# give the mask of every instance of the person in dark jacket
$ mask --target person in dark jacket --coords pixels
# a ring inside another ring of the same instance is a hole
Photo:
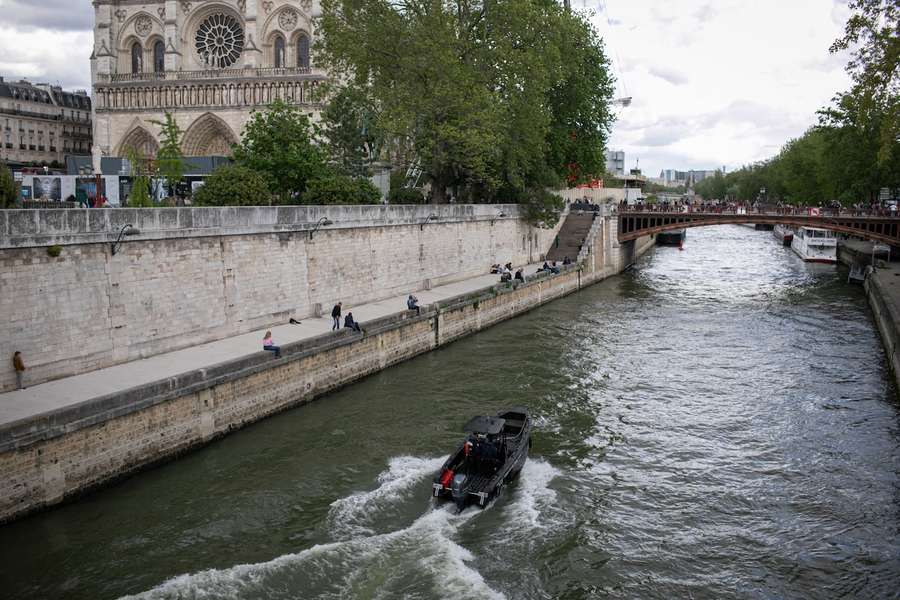
[[[516,272],[515,275],[515,279],[524,283],[525,279],[524,278],[523,268],[519,268]]]
[[[24,372],[26,368],[23,361],[21,351],[15,351],[13,357],[13,361],[15,372],[16,377],[17,389],[24,389],[23,380]]]
[[[418,304],[418,298],[410,293],[407,300],[407,306],[409,310],[416,310],[418,315],[420,316],[421,310]]]
[[[350,328],[355,331],[360,332],[362,331],[359,324],[353,319],[352,311],[347,313],[344,323],[344,328]]]
[[[341,323],[340,319],[341,317],[341,311],[342,303],[338,301],[338,303],[334,305],[331,315],[333,320],[333,326],[332,331],[340,329]]]

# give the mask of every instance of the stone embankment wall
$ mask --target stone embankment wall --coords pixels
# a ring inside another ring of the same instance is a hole
[[[896,271],[892,269],[879,269],[869,275],[866,279],[864,284],[870,306],[873,312],[874,319],[882,340],[885,353],[895,382],[900,389],[900,307],[898,303],[900,299],[900,291],[891,288]]]
[[[483,274],[493,262],[522,264],[538,261],[553,241],[556,231],[532,228],[520,217],[518,205],[376,206],[27,210],[0,211],[0,356],[8,357],[16,350],[24,350],[32,384],[196,345],[285,322],[290,317],[304,318],[340,300],[350,306]],[[0,365],[0,391],[14,389],[14,374],[9,360]],[[110,244],[126,224],[133,224],[141,233],[124,238],[117,254],[112,256]],[[50,256],[48,246],[61,246],[59,256]],[[333,223],[313,231],[322,218]]]
[[[268,415],[305,402],[375,372],[515,316],[621,271],[654,243],[650,237],[620,245],[616,241],[616,219],[607,219],[588,241],[591,249],[587,260],[554,276],[537,277],[521,285],[503,284],[431,305],[418,317],[407,311],[365,324],[365,336],[346,329],[283,347],[280,360],[264,352],[112,395],[0,428],[0,521],[9,520],[78,495],[147,466],[163,461]]]

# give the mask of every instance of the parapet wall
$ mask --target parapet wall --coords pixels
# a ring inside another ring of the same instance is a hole
[[[28,381],[33,384],[232,336],[314,314],[340,300],[348,307],[486,273],[492,263],[524,264],[539,261],[558,231],[532,228],[521,218],[517,205],[447,205],[385,206],[381,205],[138,209],[0,210],[0,357],[22,349],[29,370]],[[0,365],[0,392],[15,387],[11,360]],[[141,232],[124,238],[116,255],[111,255],[111,244],[127,223]],[[52,257],[47,247],[56,245],[60,255]],[[324,218],[332,223],[315,228]]]
[[[365,335],[345,330],[282,346],[282,356],[279,360],[264,352],[100,398],[0,428],[0,523],[70,498],[122,476],[171,457],[273,413],[301,404],[360,378],[520,314],[620,271],[654,243],[651,237],[619,245],[607,234],[616,229],[614,219],[596,236],[591,254],[598,258],[569,268],[558,275],[546,275],[521,284],[502,284],[432,305],[418,317],[407,311],[364,324]]]

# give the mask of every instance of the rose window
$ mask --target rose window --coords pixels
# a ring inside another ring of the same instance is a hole
[[[216,13],[205,19],[198,29],[195,36],[195,44],[198,55],[206,66],[224,68],[232,65],[238,60],[242,53],[244,41],[244,33],[238,20],[231,16],[220,13]]]

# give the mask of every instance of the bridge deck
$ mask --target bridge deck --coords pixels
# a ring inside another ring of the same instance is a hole
[[[880,214],[852,214],[848,213],[818,214],[783,212],[700,212],[634,211],[619,211],[618,240],[623,242],[669,230],[694,227],[727,224],[755,223],[764,224],[782,224],[794,227],[817,227],[857,236],[894,245],[900,245],[900,217]]]

